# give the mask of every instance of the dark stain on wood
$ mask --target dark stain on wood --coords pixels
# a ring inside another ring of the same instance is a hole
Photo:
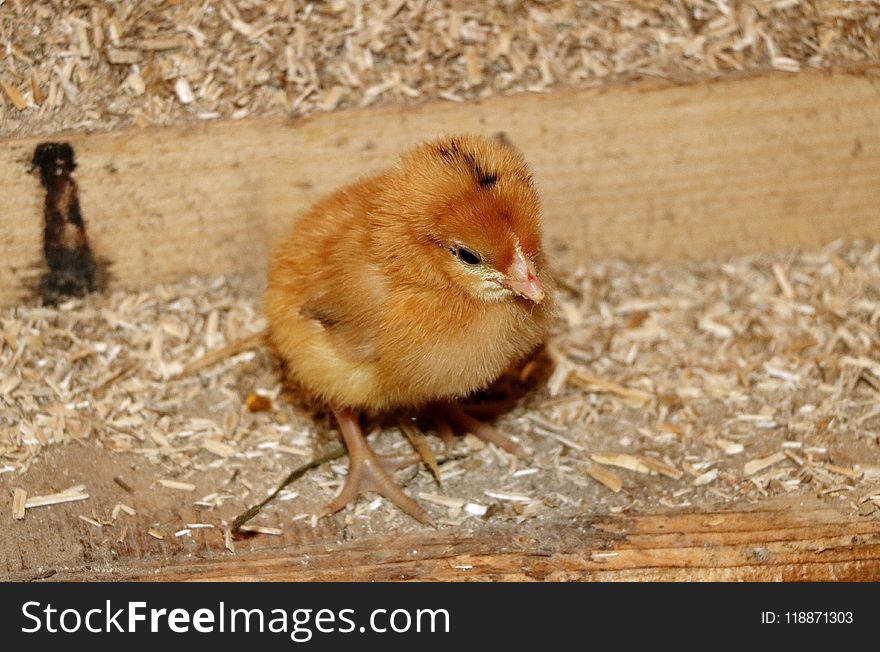
[[[39,170],[41,184],[45,187],[43,252],[48,271],[39,279],[38,292],[44,304],[51,305],[66,297],[73,296],[82,296],[96,289],[97,265],[88,240],[85,224],[80,207],[77,184],[72,175],[76,167],[74,151],[69,143],[48,143],[37,144],[32,159],[32,170]]]

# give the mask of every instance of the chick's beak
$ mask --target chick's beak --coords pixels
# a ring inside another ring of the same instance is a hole
[[[545,294],[543,286],[531,261],[526,258],[517,247],[513,260],[508,268],[503,284],[519,295],[536,303],[540,303],[544,298]]]

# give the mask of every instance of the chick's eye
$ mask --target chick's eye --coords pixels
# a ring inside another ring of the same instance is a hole
[[[460,246],[452,247],[451,251],[459,260],[468,265],[475,266],[481,264],[481,259],[479,255],[471,250]]]

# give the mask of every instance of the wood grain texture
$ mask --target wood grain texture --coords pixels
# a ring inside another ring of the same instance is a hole
[[[272,580],[321,581],[565,581],[650,580],[687,581],[820,581],[843,580],[880,581],[880,518],[853,514],[850,501],[810,494],[765,499],[756,504],[702,505],[679,511],[656,507],[649,513],[606,514],[597,509],[571,518],[532,518],[520,524],[496,518],[489,521],[474,519],[459,527],[434,529],[407,521],[349,538],[343,516],[319,519],[315,528],[306,520],[292,521],[284,502],[267,522],[283,528],[281,537],[257,535],[235,541],[235,553],[226,550],[220,518],[228,522],[244,508],[240,502],[207,512],[191,503],[194,496],[156,488],[156,466],[139,456],[73,444],[49,448],[27,475],[10,482],[9,474],[0,480],[0,514],[6,514],[4,535],[0,542],[0,580],[86,580],[249,581]],[[26,486],[30,495],[86,482],[91,500],[28,510],[24,521],[11,521],[12,486]],[[80,519],[78,515],[108,515],[118,501],[135,507],[136,516],[121,515],[115,525],[99,528]],[[191,536],[175,537],[173,533],[182,523],[207,521],[217,527],[192,530]],[[112,478],[121,473],[133,492],[125,492]],[[207,486],[229,477],[221,466]],[[161,541],[147,534],[151,527],[165,535]],[[47,479],[54,473],[58,478],[53,485]]]
[[[694,259],[818,244],[835,238],[880,237],[880,73],[876,66],[836,72],[779,73],[682,85],[647,85],[501,97],[466,104],[444,103],[332,113],[297,122],[280,119],[259,119],[107,133],[59,135],[76,147],[82,206],[95,251],[110,260],[115,283],[131,287],[196,273],[263,273],[270,241],[302,210],[334,187],[389,165],[401,149],[429,137],[448,132],[506,133],[531,162],[544,201],[548,240],[568,246],[580,257],[610,255],[641,259]],[[27,173],[34,146],[47,138],[8,140],[0,152],[0,186],[5,190],[0,209],[0,305],[22,297],[24,280],[39,272],[42,193],[35,175]]]
[[[759,508],[740,507],[700,513],[669,513],[582,517],[563,522],[545,522],[540,529],[510,525],[488,525],[473,533],[449,530],[373,536],[346,543],[306,542],[279,542],[248,550],[240,541],[236,555],[214,547],[197,554],[146,554],[156,541],[144,541],[140,554],[114,555],[113,563],[95,563],[87,559],[54,570],[52,580],[225,581],[755,581],[880,581],[880,521],[848,516],[820,503],[795,503],[789,500],[762,504]],[[8,579],[30,579],[45,574],[45,567],[36,573],[20,571]],[[93,538],[93,531],[84,530],[85,539]]]

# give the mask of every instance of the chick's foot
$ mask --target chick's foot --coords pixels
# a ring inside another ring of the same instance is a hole
[[[340,409],[333,412],[338,423],[348,452],[349,462],[348,472],[343,486],[339,493],[324,509],[324,515],[333,514],[355,500],[363,493],[370,491],[379,493],[400,509],[421,523],[428,524],[429,520],[425,511],[417,502],[404,493],[390,475],[395,469],[410,465],[418,458],[384,458],[376,454],[369,446],[362,432],[357,418],[351,409]]]
[[[526,456],[523,448],[509,437],[488,424],[481,421],[468,414],[458,406],[452,403],[441,403],[432,408],[435,426],[442,439],[448,445],[451,440],[451,433],[456,432],[461,435],[469,433],[508,452],[522,458]]]

